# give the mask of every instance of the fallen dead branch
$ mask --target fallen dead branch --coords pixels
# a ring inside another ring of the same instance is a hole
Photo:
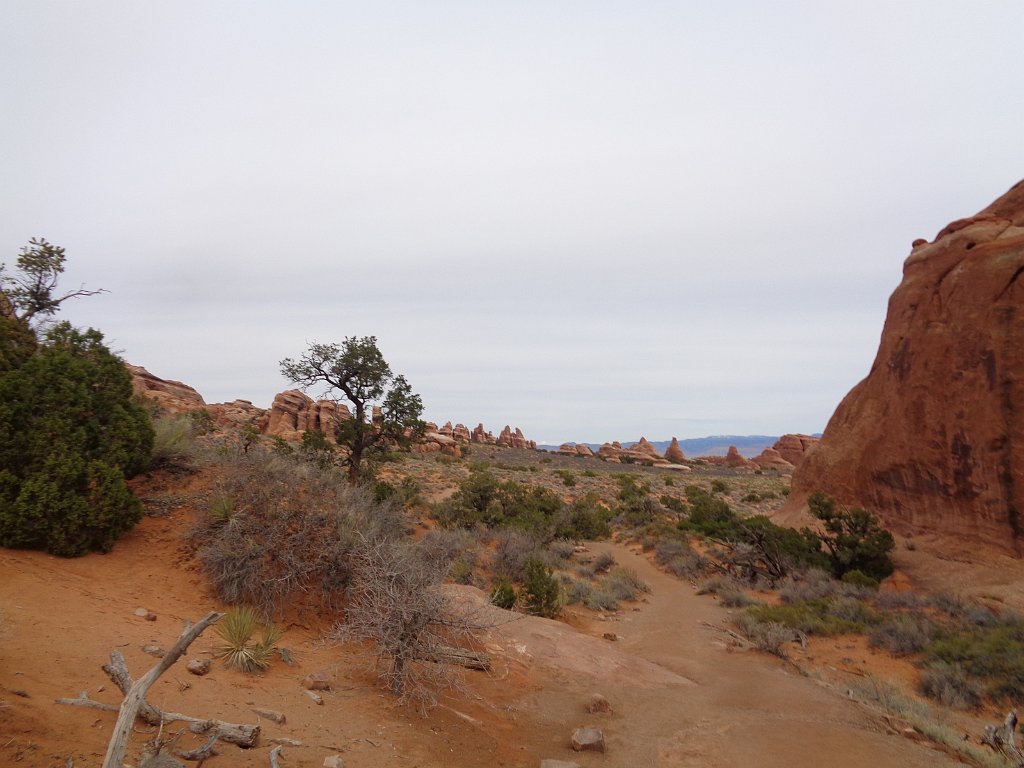
[[[990,747],[1009,761],[1014,768],[1024,768],[1024,754],[1015,742],[1015,732],[1018,720],[1016,712],[1012,711],[1007,715],[1003,724],[999,726],[987,725],[981,739],[983,743]]]
[[[157,726],[172,722],[186,722],[193,734],[208,734],[209,739],[202,747],[179,755],[187,759],[201,762],[213,755],[216,741],[223,741],[247,748],[255,746],[261,733],[259,725],[229,723],[213,719],[198,718],[174,712],[166,712],[145,701],[145,696],[152,684],[184,654],[190,645],[203,631],[221,618],[224,614],[212,611],[196,624],[186,628],[172,647],[155,666],[137,681],[132,679],[122,654],[116,650],[111,652],[110,663],[102,666],[103,670],[125,697],[119,707],[93,700],[83,691],[78,697],[58,699],[58,704],[84,707],[119,713],[102,768],[120,768],[136,718],[140,718],[150,725]]]

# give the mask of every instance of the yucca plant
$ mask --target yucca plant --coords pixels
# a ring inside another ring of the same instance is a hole
[[[221,641],[215,645],[214,651],[217,657],[223,660],[226,666],[245,672],[253,672],[265,670],[269,665],[282,631],[269,624],[263,624],[258,613],[252,608],[245,606],[239,606],[230,609],[216,626],[215,630]],[[259,642],[253,639],[257,632],[261,635]]]

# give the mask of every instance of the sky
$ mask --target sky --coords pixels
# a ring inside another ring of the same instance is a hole
[[[30,237],[41,236],[67,249],[66,287],[106,288],[107,293],[66,304],[63,319],[100,328],[118,354],[158,376],[188,382],[211,403],[241,398],[265,408],[288,384],[277,364],[314,343],[373,334],[389,364],[422,396],[428,420],[520,426],[529,438],[549,443],[821,431],[844,395],[868,373],[910,243],[984,207],[1024,176],[1024,2],[998,1],[683,2],[627,1],[406,2],[5,0],[0,36],[0,260],[11,266]]]

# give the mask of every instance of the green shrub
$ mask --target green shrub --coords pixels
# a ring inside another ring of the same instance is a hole
[[[761,605],[749,608],[748,612],[757,620],[763,622],[774,622],[809,635],[829,636],[864,632],[870,621],[876,620],[873,614],[866,610],[853,609],[846,603],[834,608],[832,600],[810,600],[803,602],[771,606]]]
[[[109,551],[115,540],[141,520],[142,506],[128,488],[124,480],[149,466],[154,436],[147,413],[133,399],[131,378],[122,361],[107,349],[98,330],[78,331],[65,322],[51,328],[28,356],[11,340],[21,338],[16,332],[0,335],[0,357],[12,367],[0,371],[0,540],[2,546],[42,549],[56,555],[77,556],[91,550]],[[4,318],[0,325],[10,330],[12,321]]]
[[[744,495],[741,500],[747,503],[755,503],[760,502],[762,497],[756,492],[752,491]]]
[[[678,539],[664,539],[657,542],[654,547],[655,561],[678,577],[691,576],[702,570],[706,561],[698,553],[694,552],[686,542]]]
[[[586,469],[581,474],[582,476],[590,478],[597,477],[598,473],[590,469]]]
[[[816,491],[808,500],[809,513],[823,523],[824,532],[820,537],[834,575],[839,578],[852,571],[859,571],[866,577],[879,581],[891,575],[895,568],[889,554],[896,545],[891,533],[881,527],[877,519],[864,509],[838,510],[834,499]]]
[[[574,473],[568,470],[555,470],[554,474],[561,478],[564,485],[568,487],[574,487],[577,483]]]
[[[710,484],[710,489],[712,494],[718,493],[719,494],[727,494],[731,491],[729,485],[724,480],[718,479],[713,479]]]
[[[553,534],[555,538],[596,541],[609,538],[611,534],[609,522],[612,514],[600,501],[596,494],[590,493],[555,513]]]
[[[499,576],[495,579],[490,596],[490,602],[500,608],[511,610],[516,604],[518,598],[513,585],[507,578]]]
[[[650,593],[650,587],[637,574],[635,570],[620,566],[611,568],[601,585],[603,589],[619,600],[634,601],[640,593]]]
[[[560,613],[564,603],[561,587],[557,578],[553,575],[552,570],[537,558],[529,558],[524,567],[525,572],[521,594],[525,609],[531,614],[548,618],[554,618]]]
[[[502,530],[495,537],[496,542],[491,564],[491,569],[494,574],[501,577],[505,577],[513,581],[522,582],[527,578],[527,566],[530,560],[542,560],[539,540],[527,532],[515,530]]]

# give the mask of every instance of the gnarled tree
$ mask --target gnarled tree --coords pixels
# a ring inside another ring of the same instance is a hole
[[[304,388],[323,386],[322,396],[339,402],[346,400],[352,407],[352,418],[339,421],[334,436],[337,444],[347,450],[343,460],[348,469],[348,480],[353,485],[359,481],[363,460],[390,444],[404,445],[424,429],[420,417],[423,409],[421,397],[414,393],[404,376],[394,374],[378,348],[376,337],[348,337],[340,344],[312,344],[298,361],[288,357],[280,363],[282,375]],[[374,405],[379,406],[379,413],[374,413]]]

